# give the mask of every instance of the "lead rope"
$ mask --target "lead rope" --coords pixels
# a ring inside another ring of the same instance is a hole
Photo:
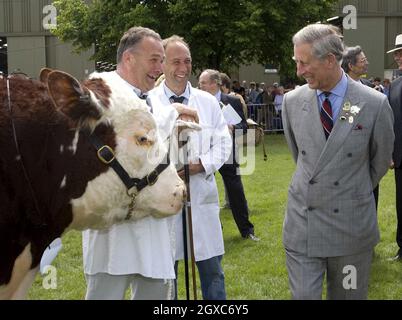
[[[7,77],[7,83],[6,81],[7,89],[8,106],[9,108],[10,118],[15,146],[16,148],[17,156],[16,160],[20,162],[23,173],[28,184],[28,187],[32,196],[32,198],[34,202],[35,210],[36,208],[38,214],[40,214],[40,212],[36,197],[32,186],[25,167],[24,164],[20,150],[16,134],[16,130],[15,125],[13,119],[13,117],[11,105],[10,84],[9,77]]]

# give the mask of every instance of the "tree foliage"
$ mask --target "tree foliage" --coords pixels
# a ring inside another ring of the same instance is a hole
[[[58,0],[53,2],[58,10],[58,28],[53,32],[64,41],[72,41],[77,50],[89,49],[95,43],[96,49],[93,59],[115,63],[116,48],[123,32],[132,26],[139,25],[152,28],[165,37],[175,34],[182,35],[191,47],[194,69],[213,68],[225,71],[237,66],[254,62],[265,64],[272,64],[278,67],[282,75],[288,76],[294,74],[294,65],[292,61],[292,35],[307,24],[328,19],[333,13],[333,7],[337,0],[226,0],[222,1],[212,0],[95,0],[91,1],[75,0]]]

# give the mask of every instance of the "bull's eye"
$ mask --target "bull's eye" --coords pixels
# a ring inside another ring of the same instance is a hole
[[[148,141],[147,137],[143,136],[141,136],[137,138],[139,143],[144,144]]]
[[[137,135],[135,136],[135,140],[137,144],[137,145],[142,146],[152,146],[153,144],[153,140],[147,135]]]

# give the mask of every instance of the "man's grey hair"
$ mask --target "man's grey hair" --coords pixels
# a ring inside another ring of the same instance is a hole
[[[220,73],[219,71],[212,69],[207,69],[202,72],[203,73],[207,73],[209,77],[209,80],[212,81],[216,82],[220,87],[222,84]]]
[[[333,54],[336,58],[336,59],[340,65],[342,60],[344,50],[343,37],[338,28],[332,25],[322,24],[312,24],[305,27],[296,33],[293,37],[293,45],[308,44],[312,44],[312,55],[321,60],[325,58],[329,54]]]
[[[146,37],[151,37],[159,41],[162,41],[160,35],[151,29],[143,27],[132,27],[124,33],[120,41],[117,51],[117,55],[116,59],[118,64],[121,62],[123,54],[126,50],[135,50],[139,43]]]
[[[343,70],[347,73],[350,71],[349,64],[354,65],[356,65],[357,61],[357,56],[361,54],[362,53],[362,49],[360,46],[357,46],[353,47],[347,47],[344,52],[342,66]]]

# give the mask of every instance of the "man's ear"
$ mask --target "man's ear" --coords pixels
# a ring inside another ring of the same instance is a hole
[[[329,55],[328,53],[327,60],[328,62],[331,67],[333,67],[333,66],[338,64],[338,63],[334,54],[330,53]]]
[[[91,98],[90,91],[85,87],[81,85],[77,79],[66,73],[61,71],[53,71],[48,74],[47,83],[49,93],[57,109],[73,121],[78,126],[92,126],[96,121],[100,119],[102,115],[101,110],[97,107],[96,103],[93,103]]]
[[[130,50],[125,50],[127,51],[123,52],[122,59],[123,60],[125,64],[130,63],[131,63],[135,62],[136,58],[135,59],[135,54]]]

